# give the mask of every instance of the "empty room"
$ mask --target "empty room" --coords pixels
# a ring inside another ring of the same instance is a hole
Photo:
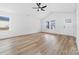
[[[79,53],[79,32],[78,34],[79,28],[79,4],[77,3],[0,3],[0,55],[78,55]]]

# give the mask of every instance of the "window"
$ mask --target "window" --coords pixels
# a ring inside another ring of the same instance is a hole
[[[9,30],[9,17],[5,16],[0,16],[0,30]]]

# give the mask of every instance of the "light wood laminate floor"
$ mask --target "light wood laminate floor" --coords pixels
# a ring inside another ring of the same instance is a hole
[[[71,36],[62,35],[56,34],[42,33],[33,33],[35,34],[26,35],[18,36],[10,38],[8,38],[0,40],[0,55],[67,55],[78,54],[78,50],[76,44],[76,38]]]

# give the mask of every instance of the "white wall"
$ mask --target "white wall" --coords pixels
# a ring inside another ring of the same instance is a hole
[[[0,4],[0,15],[9,16],[10,16],[10,30],[8,31],[1,31],[0,29],[0,39],[14,36],[20,35],[29,34],[33,33],[40,32],[40,20],[38,20],[38,19],[32,12],[32,11],[31,7],[32,9],[31,4]],[[29,8],[28,9],[28,7],[29,7]],[[31,16],[31,14],[32,14],[32,15]]]
[[[15,4],[13,3],[9,3],[11,4],[5,3],[0,3],[0,15],[5,15],[3,16],[7,15],[5,16],[10,16],[10,30],[8,31],[1,31],[0,29],[0,39],[3,38],[14,36],[19,35],[21,35],[33,33],[40,32],[41,26],[40,27],[41,23],[40,25],[40,20],[42,20],[48,17],[46,15],[50,16],[52,10],[52,12],[73,12],[75,8],[75,4],[71,3],[73,4],[67,4],[61,3],[63,4],[59,3],[54,4],[56,3],[53,3],[49,4],[51,3],[46,3],[47,7],[45,10],[47,11],[42,12],[44,11],[37,12],[36,10],[32,9],[32,7],[36,7],[36,6],[35,2],[34,4],[28,3],[18,3],[20,4],[16,3]],[[62,31],[57,29],[59,33]],[[61,26],[60,24],[59,26]]]
[[[79,4],[77,4],[77,13],[76,11],[77,19],[77,41],[76,39],[78,49],[79,51]]]
[[[70,35],[76,36],[76,21],[74,20],[76,20],[75,16],[75,12],[55,12],[53,13],[49,16],[46,18],[42,20],[42,31],[44,32],[48,32],[52,33],[63,34],[68,35],[70,34],[65,34],[64,31],[64,20],[66,16],[68,16],[73,20],[72,23],[73,27],[72,28],[72,33]],[[45,23],[46,21],[50,21],[51,20],[56,20],[56,28],[54,30],[48,29],[46,28]]]

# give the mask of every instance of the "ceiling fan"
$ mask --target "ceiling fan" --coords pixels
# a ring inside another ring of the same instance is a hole
[[[47,5],[42,6],[41,3],[36,3],[37,7],[33,7],[33,9],[37,9],[37,11],[41,10],[42,11],[46,11],[43,9],[47,7]]]

